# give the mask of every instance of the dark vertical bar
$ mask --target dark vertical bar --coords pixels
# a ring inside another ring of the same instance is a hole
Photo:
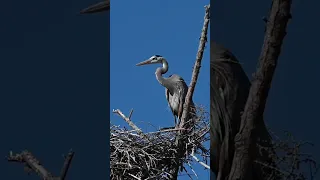
[[[218,15],[215,13],[216,1],[218,0],[210,0],[210,6],[211,4],[210,13],[210,178],[211,180],[215,180],[216,179],[216,175],[217,171],[215,164],[213,163],[216,162],[216,154],[217,152],[215,148],[216,147],[215,143],[218,142],[214,139],[215,137],[215,133],[213,127],[213,116],[212,118],[213,112],[213,99],[212,101],[214,91],[213,87],[213,83],[212,79],[214,78],[213,75],[212,65],[211,50],[211,42],[213,41],[214,33],[214,29],[213,31],[214,26],[213,23],[216,18],[215,15]]]
[[[3,9],[0,13],[0,21],[3,25],[0,29],[0,74],[1,78],[0,99],[0,131],[1,141],[0,156],[5,157],[11,151],[15,154],[27,149],[33,156],[25,152],[23,156],[35,157],[45,169],[54,176],[66,175],[66,179],[110,179],[109,174],[109,107],[110,31],[110,11],[89,15],[79,15],[80,10],[94,2],[87,0],[86,4],[78,1],[69,2],[43,1],[18,2],[8,1],[2,4]],[[21,164],[14,164],[3,159],[0,164],[3,179],[40,179],[36,173],[26,174],[31,169]],[[75,155],[70,157],[71,165],[63,170],[63,166],[67,167],[62,154],[67,155],[71,148]]]
[[[99,23],[107,25],[106,32],[102,37],[104,37],[103,40],[105,40],[106,47],[105,48],[106,58],[100,59],[100,63],[96,65],[98,65],[97,70],[101,76],[101,89],[98,89],[101,99],[99,100],[101,107],[101,112],[103,115],[101,120],[99,130],[101,127],[101,133],[97,132],[98,136],[97,142],[97,149],[101,148],[100,153],[92,153],[96,155],[95,160],[97,163],[92,164],[97,171],[97,179],[110,179],[110,143],[109,145],[110,137],[110,125],[109,121],[110,113],[110,81],[110,0],[105,0],[100,2],[99,2],[88,7],[84,9],[79,13],[84,14],[92,14],[96,13],[98,14],[105,13],[107,16],[107,21],[102,21]]]

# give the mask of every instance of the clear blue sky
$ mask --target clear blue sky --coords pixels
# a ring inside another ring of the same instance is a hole
[[[173,116],[168,106],[165,96],[164,89],[156,80],[154,72],[159,65],[153,65],[136,67],[135,64],[146,59],[155,54],[159,54],[165,57],[169,63],[169,72],[163,76],[173,74],[177,74],[183,77],[188,85],[189,85],[199,43],[199,39],[203,24],[204,10],[204,6],[209,4],[209,0],[203,1],[152,1],[144,0],[139,2],[135,1],[112,1],[111,20],[111,52],[110,106],[111,110],[120,108],[127,116],[131,108],[135,110],[131,119],[146,132],[151,131],[155,131],[155,129],[145,124],[150,123],[157,127],[166,127],[174,125]],[[195,103],[204,105],[208,110],[209,104],[209,42],[203,58],[198,82],[196,88],[193,99]],[[204,171],[202,166],[195,165],[195,169],[200,179],[209,179],[209,175],[208,171]],[[120,117],[111,113],[111,119],[112,123],[129,127]],[[189,177],[183,174],[179,179],[189,179]]]

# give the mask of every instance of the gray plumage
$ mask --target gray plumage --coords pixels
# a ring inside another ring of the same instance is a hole
[[[110,0],[106,0],[101,2],[100,2],[96,4],[92,5],[87,8],[84,9],[79,13],[84,14],[95,13],[99,12],[108,11],[110,10]]]
[[[173,83],[167,83],[173,85],[173,87],[164,86],[165,88],[165,92],[166,98],[168,102],[170,108],[175,118],[175,122],[176,126],[178,124],[177,117],[180,121],[182,115],[183,107],[188,88],[184,80],[178,75],[174,74],[174,75],[169,76],[166,80]],[[171,90],[167,89],[170,88]]]
[[[243,91],[250,88],[250,83],[234,55],[229,51],[223,47],[211,41],[210,48],[211,46],[210,75],[210,94],[211,100],[210,111],[211,120],[210,124],[211,138],[211,165],[213,172],[217,175],[219,171],[223,177],[227,171],[231,166],[231,160],[233,156],[234,149],[233,148],[233,138],[239,128],[241,118],[240,112],[242,111],[246,101],[247,93]]]
[[[211,101],[210,110],[211,154],[211,170],[217,175],[219,171],[219,179],[222,177],[227,177],[227,174],[231,167],[234,153],[234,138],[240,127],[242,113],[247,100],[251,84],[249,80],[236,57],[228,50],[222,46],[212,41],[211,40],[210,49],[211,54],[210,63],[210,95]],[[267,130],[263,120],[262,123],[257,126],[257,130],[259,138],[259,145],[263,145],[265,147],[271,147],[271,137]],[[265,173],[269,171],[267,170],[263,173],[261,172],[262,166],[255,164],[254,167],[254,179],[259,179],[267,177]],[[270,163],[271,160],[266,153],[257,153],[255,158],[264,162]]]
[[[139,66],[149,64],[158,64],[156,63],[162,64],[162,67],[157,68],[155,74],[158,81],[164,88],[165,86],[165,94],[170,108],[175,118],[175,125],[179,124],[178,123],[177,119],[181,120],[180,119],[182,115],[184,102],[188,89],[188,87],[184,80],[181,76],[174,74],[170,76],[167,79],[161,76],[167,72],[169,67],[167,62],[165,58],[159,55],[154,55],[147,60],[139,63],[136,65]],[[193,106],[193,102],[191,102],[190,106]]]

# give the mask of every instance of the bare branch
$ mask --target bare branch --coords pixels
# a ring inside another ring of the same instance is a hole
[[[74,155],[74,153],[71,149],[68,154],[65,158],[65,161],[62,168],[60,175],[61,180],[65,180],[66,175],[68,171],[72,160]]]
[[[190,104],[194,92],[198,77],[199,71],[200,71],[201,63],[205,47],[205,45],[207,41],[207,35],[208,27],[210,19],[210,4],[206,6],[205,7],[205,11],[204,22],[201,35],[199,46],[197,54],[196,61],[194,66],[191,80],[186,97],[184,105],[183,112],[180,124],[180,128],[183,128],[185,122],[187,117]]]
[[[255,125],[259,123],[259,121],[263,115],[265,105],[268,94],[273,76],[281,50],[281,46],[286,33],[286,29],[288,21],[291,17],[290,12],[291,4],[291,0],[273,0],[269,19],[267,26],[262,51],[259,60],[259,65],[255,76],[251,86],[249,96],[242,116],[240,129],[235,138],[235,152],[230,175],[228,179],[231,180],[251,179],[252,169],[250,168],[253,160],[250,156],[254,151],[254,146],[256,143],[256,139],[254,129]]]
[[[26,167],[27,166],[39,175],[42,179],[46,179],[51,178],[53,177],[50,172],[47,171],[40,163],[31,153],[27,151],[23,151],[22,153],[14,155],[11,152],[8,158],[7,156],[7,160],[10,162],[13,162],[26,163]]]
[[[105,11],[110,11],[110,0],[104,0],[96,4],[90,6],[80,11],[81,14],[86,14],[97,13]]]
[[[10,162],[16,162],[25,164],[26,168],[31,170],[35,172],[37,174],[43,179],[48,180],[64,180],[68,171],[69,167],[71,163],[74,152],[70,151],[68,155],[65,160],[65,162],[62,169],[60,177],[54,177],[49,171],[45,169],[41,163],[32,155],[32,153],[26,150],[22,152],[14,155],[11,151],[6,159]]]
[[[147,136],[143,133],[141,129],[137,126],[127,117],[118,109],[117,110],[113,110],[113,113],[115,113],[122,117],[129,125],[131,127],[140,135],[147,140],[150,141]],[[132,114],[133,110],[131,110],[130,115],[131,118]]]
[[[192,97],[195,89],[195,86],[197,82],[199,71],[200,71],[201,63],[205,47],[205,45],[207,41],[207,35],[208,27],[210,19],[210,3],[209,5],[205,6],[205,11],[204,22],[201,34],[199,46],[195,63],[189,88],[185,99],[182,116],[179,123],[179,128],[184,128],[187,123],[190,120],[188,119],[190,111],[189,112],[190,105],[192,101]],[[178,153],[175,160],[177,164],[174,169],[171,169],[170,172],[173,176],[173,179],[176,179],[178,175],[179,168],[183,168],[181,160],[185,154],[187,154],[184,149],[185,139],[183,139],[183,136],[189,131],[179,131],[177,135],[175,144],[176,144]]]

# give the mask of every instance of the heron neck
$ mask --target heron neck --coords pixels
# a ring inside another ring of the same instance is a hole
[[[166,60],[162,60],[162,63],[161,74],[165,74],[168,70],[168,64]]]
[[[164,86],[167,87],[166,78],[162,77],[162,74],[165,74],[168,70],[168,64],[166,60],[163,60],[162,63],[162,67],[157,68],[155,75],[156,73],[156,77],[159,83]]]

